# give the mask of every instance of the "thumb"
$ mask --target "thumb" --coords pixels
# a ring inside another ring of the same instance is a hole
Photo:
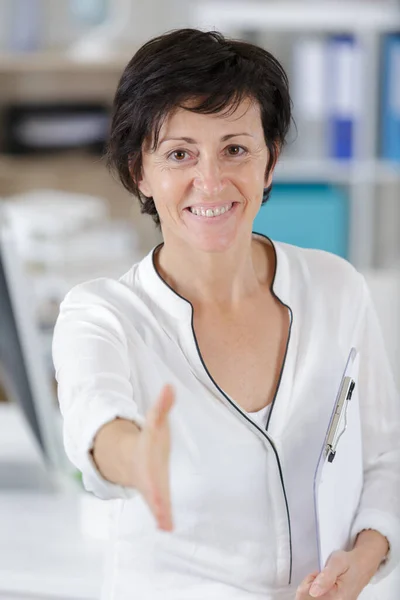
[[[297,589],[296,594],[295,600],[299,600],[304,597],[309,596],[309,590],[311,585],[315,579],[318,574],[318,570],[308,575],[300,584]]]
[[[347,563],[345,559],[345,553],[341,552],[334,552],[329,558],[324,568],[314,581],[310,588],[309,595],[313,597],[318,597],[330,591],[335,584],[337,580],[347,569]]]
[[[158,426],[162,425],[169,413],[174,403],[175,397],[175,393],[173,387],[168,384],[164,386],[158,399],[150,413],[150,420],[154,426]]]

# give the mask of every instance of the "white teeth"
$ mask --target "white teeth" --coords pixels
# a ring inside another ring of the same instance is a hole
[[[210,218],[218,216],[223,214],[228,211],[232,208],[233,204],[226,204],[228,205],[214,208],[216,209],[209,209],[211,208],[206,209],[202,207],[199,208],[195,207],[190,207],[190,211],[197,216],[201,216],[203,217]]]

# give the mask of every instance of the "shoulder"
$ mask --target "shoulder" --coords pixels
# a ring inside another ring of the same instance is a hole
[[[274,242],[278,251],[286,256],[291,275],[306,284],[313,292],[320,291],[324,291],[329,292],[334,290],[336,294],[341,291],[354,291],[362,289],[364,285],[364,278],[360,272],[347,260],[337,255],[321,250],[303,248],[296,246],[279,242]]]
[[[114,305],[135,294],[135,274],[139,263],[132,266],[128,271],[117,279],[109,277],[101,277],[85,281],[75,285],[67,292],[59,307],[61,308],[74,305],[90,305],[105,306],[108,304]]]
[[[89,304],[101,305],[116,299],[125,293],[126,286],[119,280],[106,277],[101,277],[82,282],[72,287],[66,294],[60,305],[61,309],[62,308],[76,304],[84,305]]]
[[[123,325],[133,308],[138,302],[138,296],[132,283],[136,264],[130,270],[118,279],[107,277],[101,277],[82,282],[74,286],[68,291],[60,304],[56,327],[72,325],[73,322],[88,322],[101,324],[108,329],[118,330],[122,333]]]
[[[331,253],[320,250],[303,248],[287,244],[277,243],[276,247],[279,261],[279,256],[286,264],[287,281],[291,289],[289,293],[292,300],[296,299],[305,310],[311,309],[314,315],[330,313],[330,317],[356,319],[361,308],[366,304],[366,286],[364,276],[347,260]]]

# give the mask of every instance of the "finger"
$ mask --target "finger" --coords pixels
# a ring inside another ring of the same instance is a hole
[[[329,592],[333,588],[335,584],[337,579],[337,575],[331,571],[325,571],[325,570],[320,573],[311,586],[309,591],[309,595],[314,598],[315,597],[319,597]]]
[[[152,488],[149,499],[150,507],[160,529],[170,531],[173,529],[172,512],[169,491],[157,483]]]
[[[162,530],[169,531],[173,531],[173,525],[171,505],[169,498],[165,498],[161,499],[155,499],[155,508],[154,515],[156,519],[158,528]]]
[[[329,557],[327,564],[315,580],[312,585],[309,593],[311,597],[319,597],[326,593],[334,587],[339,577],[345,573],[348,568],[346,557],[346,553],[342,552],[335,552]]]
[[[160,529],[167,531],[172,531],[174,526],[173,527],[173,522],[171,504],[169,497],[165,502],[164,512],[162,514],[158,522],[158,525]]]
[[[315,571],[306,577],[300,584],[297,589],[296,594],[296,599],[294,600],[302,600],[306,598],[310,598],[308,593],[310,588],[310,586],[318,575],[320,571]]]
[[[149,420],[152,424],[156,426],[160,426],[165,420],[174,403],[175,397],[175,393],[173,387],[170,385],[165,385],[162,390],[160,395],[157,401],[151,410],[149,416]]]
[[[156,508],[158,511],[159,523],[161,527],[169,529],[172,528],[172,515],[171,502],[169,478],[169,469],[167,468],[159,472],[154,484],[154,494],[153,496]]]

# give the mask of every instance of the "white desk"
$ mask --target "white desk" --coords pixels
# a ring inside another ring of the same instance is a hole
[[[80,526],[81,503],[80,494],[72,490],[54,493],[29,490],[3,490],[0,483],[0,600],[25,600],[29,598],[39,600],[68,599],[91,600],[99,599],[104,550],[104,542],[83,535]],[[38,453],[15,406],[0,405],[0,465],[12,457],[13,460],[25,458],[35,468],[38,460]]]

